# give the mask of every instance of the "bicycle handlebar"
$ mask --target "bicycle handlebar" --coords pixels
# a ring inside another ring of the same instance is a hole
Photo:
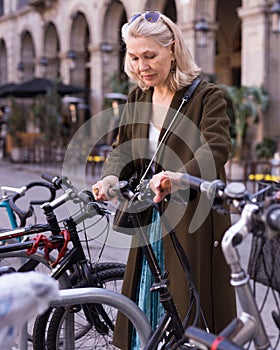
[[[274,197],[271,193],[271,189],[274,185],[268,185],[257,192],[253,194],[248,192],[245,185],[239,182],[233,182],[226,185],[220,180],[207,181],[197,177],[185,173],[181,175],[180,182],[181,187],[185,189],[192,189],[200,193],[204,193],[209,200],[211,200],[213,209],[222,214],[227,212],[223,205],[226,202],[232,204],[242,212],[246,204],[258,204],[259,211],[253,211],[243,223],[249,227],[249,220],[258,224],[263,221],[267,229],[267,235],[270,238],[280,233],[280,190],[277,191],[278,187],[274,188]],[[127,181],[120,181],[110,189],[110,195],[118,196],[120,199],[125,198],[131,201],[142,201],[146,199],[151,199],[153,195],[149,185],[149,180],[144,180],[135,188]],[[161,183],[162,189],[171,188],[172,183],[171,179],[164,179]],[[266,200],[262,200],[258,199],[258,195],[265,195]]]
[[[23,227],[6,231],[0,232],[0,240],[4,240],[14,238],[21,237],[27,235],[41,233],[48,231],[52,231],[52,227],[48,224],[37,224],[27,227]],[[102,206],[103,203],[93,202],[89,202],[85,207],[83,211],[74,216],[73,215],[73,220],[77,225],[83,221],[88,218],[94,217],[95,215],[99,215],[103,216],[107,214],[111,214],[112,213]],[[0,246],[0,252],[4,252],[6,246]],[[11,248],[15,245],[12,243],[7,246]],[[6,251],[10,251],[8,247]],[[26,249],[23,246],[22,249]],[[20,243],[18,245],[20,248]]]
[[[219,200],[218,204],[226,200],[240,199],[244,199],[248,197],[248,193],[244,184],[238,183],[232,183],[227,186],[220,180],[207,181],[197,177],[185,173],[181,175],[179,186],[183,189],[192,189],[198,192],[206,194],[207,198],[211,200]],[[108,191],[110,196],[114,196],[123,197],[130,200],[135,199],[143,200],[145,198],[152,198],[152,192],[149,185],[149,180],[144,180],[134,189],[130,184],[130,182],[126,181],[120,181]],[[171,188],[172,183],[171,179],[163,179],[161,183],[161,190]]]
[[[19,188],[17,188],[2,186],[2,189],[8,191],[12,191],[17,192],[14,194],[9,196],[9,204],[12,209],[18,216],[20,220],[20,226],[25,226],[27,218],[33,215],[34,209],[33,211],[32,205],[40,205],[46,202],[46,200],[32,200],[29,202],[29,206],[27,210],[24,210],[20,208],[16,205],[16,201],[24,196],[29,189],[36,187],[43,187],[47,188],[50,192],[50,196],[48,200],[50,201],[54,200],[54,199],[56,195],[56,189],[53,185],[46,182],[40,181],[34,181],[36,182],[31,182],[26,185]]]
[[[206,349],[227,350],[241,350],[243,349],[234,344],[225,338],[221,336],[214,335],[203,330],[191,326],[186,329],[185,335],[189,338],[196,347],[198,349]]]
[[[64,192],[64,194],[54,200],[47,203],[49,205],[54,209],[61,205],[66,201],[71,199],[74,200],[79,200],[85,203],[87,203],[91,201],[94,201],[94,197],[91,192],[87,191],[82,191],[79,193],[77,189],[72,185],[70,180],[66,176],[62,177],[57,176],[53,176],[49,174],[45,173],[44,172],[41,176],[43,179],[49,182],[57,189],[62,189]]]
[[[86,214],[82,213],[78,214],[74,221],[78,223],[82,221],[87,217],[91,217],[97,214],[100,215],[110,214],[111,212],[104,208],[107,204],[106,202],[101,202],[97,203],[91,191],[85,190],[79,191],[72,185],[70,180],[65,176],[64,177],[54,176],[45,173],[41,175],[45,180],[49,181],[57,188],[64,190],[64,194],[52,201],[43,205],[48,205],[52,208],[55,209],[66,201],[71,200],[83,203],[86,207]]]

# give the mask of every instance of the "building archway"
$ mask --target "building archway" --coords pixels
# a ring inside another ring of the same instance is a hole
[[[70,75],[70,83],[77,86],[81,86],[85,87],[87,91],[90,91],[91,80],[90,57],[89,46],[91,41],[89,27],[85,14],[81,11],[77,11],[71,16],[72,20],[72,25],[70,31],[70,38],[69,49],[67,53],[67,57],[69,61]],[[72,133],[73,133],[90,117],[89,98],[88,93],[86,93],[81,96],[73,97],[69,97],[67,101],[68,107],[68,112],[70,112]]]
[[[28,31],[24,31],[21,35],[21,58],[18,67],[21,82],[28,80],[34,77],[35,71],[35,53],[34,42],[31,33]]]
[[[59,56],[60,48],[60,44],[57,32],[55,25],[51,22],[49,22],[45,27],[44,38],[44,42],[43,57],[41,58],[46,59],[42,62],[40,63],[45,63],[45,73],[48,78],[52,80],[54,80],[60,77],[60,63]]]
[[[73,19],[70,35],[70,45],[68,53],[68,57],[72,58],[73,62],[73,66],[71,67],[70,78],[70,82],[75,85],[80,86],[89,87],[88,80],[90,76],[89,66],[90,56],[88,48],[91,41],[90,37],[89,28],[85,15],[82,12],[78,11],[72,16],[72,21]],[[73,55],[70,57],[70,52]]]
[[[8,78],[7,73],[8,72],[7,65],[7,51],[5,42],[2,38],[0,41],[0,85],[3,85],[7,83],[8,82]]]
[[[219,29],[216,35],[215,70],[216,77],[218,81],[228,85],[240,86],[241,82],[241,22],[237,14],[237,10],[241,5],[241,0],[233,0],[227,3],[221,0],[217,0],[216,19]]]
[[[103,26],[103,35],[100,50],[101,48],[102,60],[102,70],[105,72],[113,72],[109,76],[103,73],[103,91],[104,95],[109,92],[113,90],[118,88],[116,85],[122,84],[122,80],[128,80],[124,75],[124,62],[125,48],[121,38],[121,29],[123,25],[127,22],[127,15],[123,5],[120,1],[116,0],[111,3],[107,10],[105,14]]]

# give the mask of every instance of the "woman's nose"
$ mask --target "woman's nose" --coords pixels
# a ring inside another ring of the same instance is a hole
[[[139,63],[139,69],[140,71],[144,71],[148,69],[149,67],[147,63],[143,60],[140,60]]]

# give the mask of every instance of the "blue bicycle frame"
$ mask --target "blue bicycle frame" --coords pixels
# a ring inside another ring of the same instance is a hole
[[[10,206],[9,201],[9,200],[8,196],[3,196],[0,202],[0,208],[5,208],[10,222],[11,226],[13,229],[18,227],[18,225],[15,214]]]

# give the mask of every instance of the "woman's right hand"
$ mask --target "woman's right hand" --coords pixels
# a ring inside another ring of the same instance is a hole
[[[100,180],[96,183],[97,184],[92,185],[92,191],[95,198],[95,200],[104,200],[106,201],[112,199],[112,197],[109,193],[110,188],[116,185],[119,180],[117,176],[113,175],[109,175]]]
[[[161,201],[168,195],[179,190],[180,189],[185,189],[186,187],[181,184],[181,178],[183,174],[179,172],[163,171],[153,176],[149,183],[152,190],[155,194],[155,196],[152,200],[156,203],[159,203]]]

